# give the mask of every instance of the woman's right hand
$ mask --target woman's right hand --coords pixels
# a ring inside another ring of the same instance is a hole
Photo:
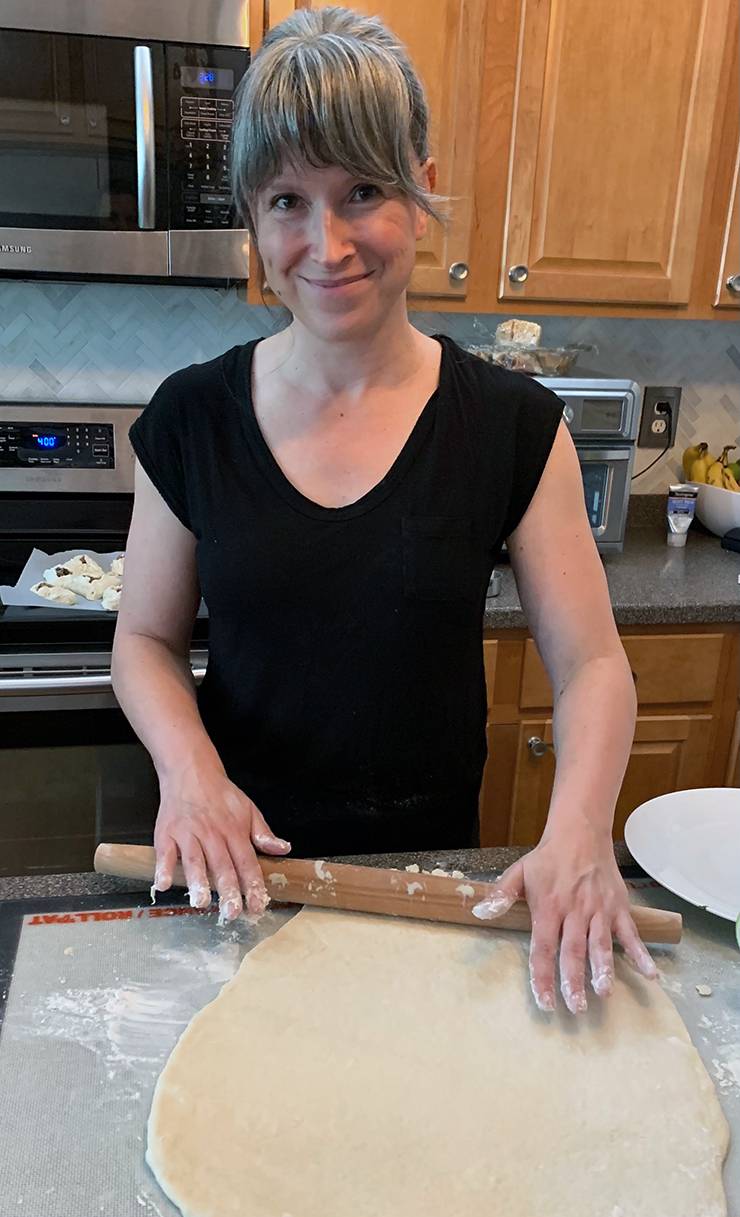
[[[222,768],[191,764],[178,773],[160,780],[160,806],[154,832],[156,863],[154,888],[159,891],[170,889],[179,852],[187,883],[191,907],[206,908],[211,902],[210,874],[218,891],[220,915],[224,921],[231,921],[239,915],[244,905],[250,913],[262,913],[269,901],[255,851],[282,856],[289,852],[290,844],[272,833],[256,805],[228,779]]]

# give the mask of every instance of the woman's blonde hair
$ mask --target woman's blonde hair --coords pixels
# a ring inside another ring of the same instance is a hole
[[[305,161],[317,167],[340,166],[354,177],[401,192],[434,218],[443,218],[436,205],[442,201],[419,186],[413,170],[428,158],[428,112],[424,90],[404,47],[381,21],[338,6],[314,11],[298,10],[268,33],[238,89],[231,151],[234,200],[242,221],[255,234],[253,207],[256,193],[287,166]]]

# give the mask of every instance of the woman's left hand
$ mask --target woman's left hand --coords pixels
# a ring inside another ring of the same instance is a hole
[[[495,892],[473,910],[482,920],[493,920],[508,910],[516,900],[524,898],[529,904],[532,921],[530,957],[530,978],[533,995],[540,1011],[555,1010],[555,959],[560,941],[560,988],[567,1007],[573,1014],[586,1011],[586,960],[588,956],[593,990],[601,998],[612,993],[614,976],[612,940],[615,936],[638,971],[647,978],[655,978],[658,970],[640,938],[632,918],[626,887],[617,867],[610,835],[597,832],[587,820],[556,829],[546,829],[537,847],[507,869],[495,885]]]

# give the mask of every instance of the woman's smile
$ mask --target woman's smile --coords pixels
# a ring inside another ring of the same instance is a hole
[[[355,286],[366,281],[374,273],[370,271],[358,275],[337,277],[332,279],[326,278],[312,278],[305,276],[299,276],[310,286],[324,293],[343,294]]]

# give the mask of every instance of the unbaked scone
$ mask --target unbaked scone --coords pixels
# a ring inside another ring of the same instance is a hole
[[[77,596],[70,589],[57,585],[51,585],[45,582],[39,582],[31,587],[31,591],[38,596],[50,601],[72,606],[77,603]]]

